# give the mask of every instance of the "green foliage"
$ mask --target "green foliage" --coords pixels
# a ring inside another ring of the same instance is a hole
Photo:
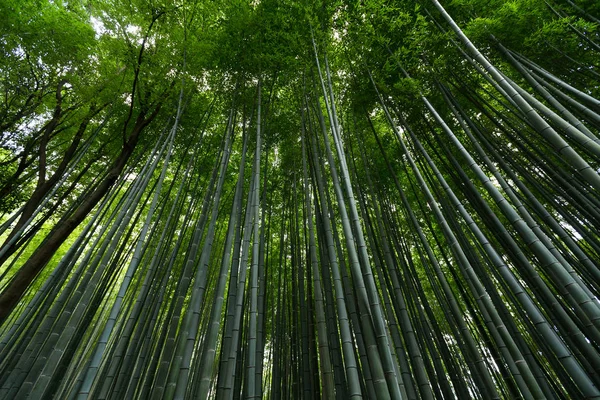
[[[0,34],[2,38],[0,44],[4,58],[13,56],[22,57],[26,54],[33,62],[39,64],[57,65],[66,70],[75,67],[72,60],[82,60],[90,56],[93,49],[94,32],[87,20],[87,16],[84,10],[66,6],[59,2],[29,1],[3,1],[0,7],[0,11],[4,17],[0,26]]]

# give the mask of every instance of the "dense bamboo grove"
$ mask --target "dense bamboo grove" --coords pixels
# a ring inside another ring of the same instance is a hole
[[[239,399],[278,398],[376,399],[600,399],[600,6],[593,1],[396,1],[204,1],[162,2],[153,0],[48,2],[0,1],[0,73],[0,395],[1,399]]]

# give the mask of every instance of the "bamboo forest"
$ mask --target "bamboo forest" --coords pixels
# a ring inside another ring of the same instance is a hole
[[[600,399],[600,1],[589,0],[0,0],[0,399],[221,399],[482,399]]]

